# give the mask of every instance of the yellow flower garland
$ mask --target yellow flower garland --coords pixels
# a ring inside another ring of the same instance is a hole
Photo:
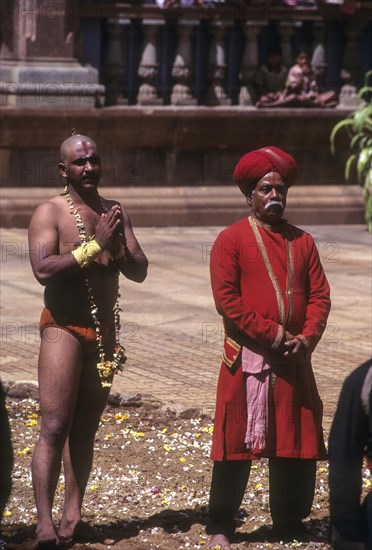
[[[95,326],[98,352],[100,360],[97,364],[97,368],[102,387],[111,387],[112,383],[110,379],[115,372],[122,371],[127,358],[125,354],[125,348],[119,343],[120,323],[120,310],[119,300],[120,296],[119,287],[119,269],[116,269],[116,301],[113,312],[114,316],[115,335],[116,343],[112,361],[106,359],[103,344],[100,322],[98,316],[98,309],[95,303],[92,288],[91,288],[88,275],[85,276],[84,281],[87,291],[93,322]],[[82,245],[72,252],[81,267],[86,269],[90,265],[99,254],[101,250],[99,243],[92,238],[87,238],[84,225],[78,210],[75,206],[69,192],[67,185],[62,194],[65,196],[72,214],[75,218],[79,235]],[[102,211],[107,212],[101,197],[100,198]]]

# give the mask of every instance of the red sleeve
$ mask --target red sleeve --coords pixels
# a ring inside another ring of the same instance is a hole
[[[309,256],[308,301],[307,305],[306,316],[302,334],[308,340],[310,350],[313,351],[321,337],[326,327],[327,320],[331,306],[329,285],[322,266],[320,260],[318,252],[312,237],[308,234]]]
[[[273,349],[277,349],[283,339],[284,333],[284,326],[265,318],[248,308],[241,298],[240,283],[239,242],[239,236],[225,229],[217,238],[212,248],[210,260],[211,283],[215,304],[218,312],[231,321],[244,333],[264,346]]]

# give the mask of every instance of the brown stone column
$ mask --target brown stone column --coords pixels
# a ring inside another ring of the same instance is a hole
[[[141,105],[163,105],[163,100],[158,95],[156,88],[159,67],[157,53],[156,38],[160,25],[164,25],[164,21],[158,20],[145,19],[142,21],[142,25],[144,32],[144,42],[141,59],[138,70],[138,75],[143,81],[140,86],[137,98],[137,103]]]
[[[128,104],[128,100],[124,97],[123,90],[124,73],[123,42],[123,29],[130,24],[129,19],[110,19],[107,26],[108,32],[108,43],[104,67],[104,71],[106,87],[106,105],[124,105]]]
[[[231,105],[231,100],[228,96],[223,86],[224,81],[226,74],[226,60],[224,38],[226,28],[232,25],[232,22],[222,22],[212,22],[211,27],[213,38],[209,58],[208,81],[209,79],[208,96],[207,104],[212,106],[221,105]]]
[[[178,42],[175,59],[173,63],[172,71],[172,75],[176,82],[172,88],[171,101],[171,105],[196,105],[197,101],[192,95],[190,85],[189,85],[192,74],[191,36],[192,31],[194,26],[198,25],[200,21],[188,20],[178,20]]]
[[[47,0],[9,0],[3,3],[3,41],[0,52],[0,105],[31,108],[39,108],[94,107],[96,103],[104,94],[104,87],[99,85],[97,70],[89,66],[82,66],[75,57],[78,40],[79,18],[78,4],[71,0],[55,0],[51,3]]]
[[[240,78],[243,83],[243,85],[240,90],[239,99],[239,104],[249,107],[253,107],[252,94],[252,79],[259,66],[258,37],[262,28],[262,23],[247,21],[244,26],[244,31],[246,36],[246,40],[240,72]]]

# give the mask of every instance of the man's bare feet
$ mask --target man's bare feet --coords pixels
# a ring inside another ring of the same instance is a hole
[[[32,546],[32,548],[37,549],[44,549],[46,550],[50,548],[57,548],[60,543],[59,539],[53,527],[43,528],[38,525],[36,529],[36,542]]]
[[[214,534],[216,535],[212,535],[211,539],[207,547],[208,548],[216,550],[227,548],[230,549],[231,547],[228,539],[225,535],[221,534]]]
[[[46,540],[40,541],[38,540],[30,546],[31,550],[45,550],[60,549],[61,547],[58,541],[54,540]]]
[[[105,536],[103,532],[96,528],[81,520],[79,520],[74,526],[71,524],[68,526],[64,526],[59,528],[58,534],[61,540],[73,540],[77,542],[99,542],[102,544],[109,546],[115,544],[115,540]]]

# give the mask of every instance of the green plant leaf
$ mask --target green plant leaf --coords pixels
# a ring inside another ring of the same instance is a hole
[[[366,136],[368,135],[363,135],[363,136],[360,141],[359,146],[360,149],[369,148],[367,147],[372,147],[372,137]]]
[[[364,148],[359,154],[357,162],[357,170],[358,182],[363,185],[365,179],[367,175],[366,171],[371,169],[372,155],[372,148]]]
[[[348,127],[352,127],[354,126],[354,122],[351,118],[347,118],[337,123],[332,130],[330,137],[330,146],[331,152],[334,156],[335,154],[335,138],[339,131],[343,128]]]
[[[350,175],[351,169],[355,161],[357,160],[358,156],[359,155],[353,154],[347,160],[345,166],[345,178],[348,182],[350,179]]]
[[[365,99],[365,101],[370,101],[371,99],[372,91],[372,87],[370,86],[364,86],[358,91],[358,95],[361,99]],[[363,96],[367,96],[366,98]]]
[[[361,147],[361,143],[358,144],[359,140],[360,142],[363,140],[364,136],[362,133],[357,133],[359,134],[355,134],[350,143],[350,149],[353,149],[357,146],[355,145],[359,145],[359,148],[363,148]]]
[[[366,86],[370,85],[369,84],[370,77],[372,80],[372,70],[370,70],[366,72],[364,78],[364,85]]]
[[[354,113],[355,131],[358,132],[363,132],[364,128],[368,129],[369,125],[372,129],[372,121],[370,117],[372,116],[372,104],[371,106],[367,106],[357,110]]]

